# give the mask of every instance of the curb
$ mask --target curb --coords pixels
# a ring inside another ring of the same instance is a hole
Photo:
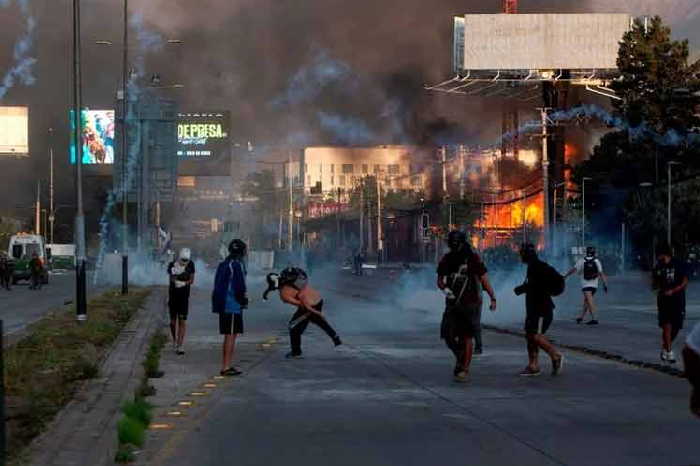
[[[28,455],[31,459],[30,464],[40,466],[72,466],[77,464],[94,465],[113,465],[117,446],[115,425],[121,414],[120,408],[124,401],[131,398],[143,372],[141,365],[143,354],[150,338],[160,326],[165,291],[159,288],[154,288],[144,306],[124,328],[107,353],[100,367],[101,378],[89,381],[78,390],[73,398],[57,415],[44,432],[28,447]]]

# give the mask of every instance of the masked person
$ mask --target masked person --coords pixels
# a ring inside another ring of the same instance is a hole
[[[687,338],[685,347],[683,351],[684,365],[685,374],[691,386],[690,407],[691,412],[700,418],[700,322],[694,328]]]
[[[195,274],[195,268],[194,264],[191,260],[191,251],[187,248],[183,248],[180,252],[178,260],[169,263],[167,270],[169,278],[169,302],[170,326],[173,343],[175,350],[178,355],[184,355],[184,349],[183,345],[186,331],[186,323],[188,315],[190,294],[191,287],[194,282]]]
[[[30,274],[31,276],[31,284],[29,288],[33,290],[40,290],[42,286],[42,282],[44,269],[42,260],[39,258],[38,253],[32,253],[32,258],[29,263]]]
[[[219,330],[224,339],[222,350],[222,362],[220,376],[234,376],[243,373],[232,365],[237,336],[243,333],[243,312],[248,306],[246,279],[246,268],[244,260],[247,252],[247,247],[241,239],[233,239],[228,246],[229,256],[218,265],[215,277],[214,289],[212,295],[212,311],[219,315]]]
[[[683,326],[686,312],[686,290],[688,283],[688,278],[685,265],[682,261],[674,258],[670,245],[661,245],[657,250],[657,262],[653,274],[653,286],[658,292],[657,301],[659,326],[662,330],[662,347],[660,355],[661,360],[672,364],[676,362],[672,347],[674,341]]]
[[[596,317],[596,306],[594,298],[599,286],[599,279],[603,282],[604,291],[607,293],[608,289],[607,282],[607,278],[603,271],[603,267],[601,262],[596,256],[596,248],[588,246],[586,250],[586,256],[578,261],[575,265],[563,278],[567,278],[576,273],[581,274],[581,282],[583,297],[583,309],[582,314],[575,320],[580,325],[588,312],[591,314],[591,320],[587,322],[587,325],[596,325],[599,323]]]
[[[539,366],[539,350],[541,349],[548,354],[552,362],[552,375],[557,375],[561,373],[564,361],[564,355],[557,351],[544,335],[552,323],[554,306],[551,296],[557,296],[564,291],[564,278],[552,267],[539,259],[534,245],[527,243],[520,248],[521,261],[527,265],[526,281],[514,290],[516,295],[526,294],[526,313],[525,328],[529,361],[527,366],[519,375],[524,376],[538,376],[541,372]]]
[[[491,311],[496,311],[496,298],[487,276],[487,268],[468,243],[464,232],[454,230],[448,234],[447,243],[450,250],[441,260],[437,269],[437,286],[446,293],[446,306],[441,325],[441,337],[455,356],[456,362],[453,374],[457,381],[466,381],[474,349],[472,339],[476,340],[477,351],[481,354],[481,324],[482,290],[486,290],[491,300],[490,307]]]
[[[342,344],[341,339],[322,313],[324,303],[318,291],[308,283],[308,276],[304,270],[294,267],[287,267],[279,275],[273,274],[268,275],[268,289],[264,295],[265,300],[270,291],[278,289],[281,301],[297,307],[289,323],[291,350],[285,357],[292,359],[302,357],[301,338],[309,323],[313,323],[322,329],[331,339],[336,347]],[[276,282],[272,276],[276,277]]]

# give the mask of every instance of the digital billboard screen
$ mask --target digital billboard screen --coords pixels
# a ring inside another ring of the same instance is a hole
[[[229,151],[229,136],[230,112],[187,112],[178,114],[178,140],[177,157],[184,159],[215,159]]]
[[[82,164],[87,165],[108,165],[114,163],[115,114],[114,110],[86,110],[82,110],[82,139],[81,143],[82,147]],[[74,130],[74,124],[73,111],[70,112],[71,130],[70,158],[73,165],[76,161],[76,156],[75,141],[73,136]]]
[[[0,155],[28,156],[29,152],[28,141],[28,107],[8,106],[0,106]]]

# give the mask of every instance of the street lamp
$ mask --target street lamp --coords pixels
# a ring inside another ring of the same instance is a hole
[[[667,242],[669,246],[672,244],[672,166],[676,165],[680,165],[680,162],[674,161],[670,161],[667,163],[668,173],[668,194],[667,217]]]
[[[582,237],[581,235],[582,241],[582,247],[585,247],[585,185],[586,181],[592,181],[593,179],[589,177],[583,177],[582,180]]]

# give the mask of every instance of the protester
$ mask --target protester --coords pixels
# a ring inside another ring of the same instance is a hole
[[[698,323],[687,338],[685,347],[683,353],[685,373],[687,378],[691,385],[690,408],[691,412],[700,418],[700,323]]]
[[[658,290],[657,302],[659,326],[662,330],[662,347],[660,357],[662,361],[672,364],[676,362],[675,356],[672,347],[674,341],[684,324],[686,309],[686,290],[688,283],[688,278],[685,266],[683,262],[674,257],[670,245],[665,244],[658,247],[657,252],[657,262],[653,274],[653,288]]]
[[[41,290],[43,282],[44,266],[42,261],[37,252],[32,254],[32,258],[29,263],[29,266],[31,278],[31,283],[29,289],[36,290]]]
[[[0,252],[0,287],[10,291],[12,282],[13,263],[10,257],[4,252]]]
[[[488,279],[487,268],[468,243],[465,233],[460,231],[451,231],[448,236],[447,243],[450,250],[441,260],[437,269],[437,286],[447,294],[446,306],[441,325],[441,337],[455,356],[457,362],[453,372],[456,381],[466,381],[473,353],[482,354],[481,331],[482,288],[491,298],[490,309],[495,312],[497,306],[495,294]],[[476,339],[476,350],[473,349],[472,339]]]
[[[564,288],[564,278],[552,267],[539,259],[534,244],[525,243],[521,248],[521,261],[527,265],[526,281],[514,290],[516,295],[526,294],[526,313],[525,328],[529,361],[528,365],[519,375],[524,376],[538,376],[541,372],[539,366],[539,349],[545,351],[552,360],[552,375],[557,375],[561,373],[564,361],[564,355],[559,352],[544,335],[552,323],[554,306],[552,297],[562,293]]]
[[[279,274],[269,274],[267,278],[268,288],[262,297],[266,299],[270,291],[278,290],[281,301],[297,307],[288,325],[290,337],[291,351],[285,356],[290,359],[302,358],[301,338],[309,323],[313,323],[322,329],[332,340],[335,346],[340,346],[342,342],[336,331],[332,327],[322,313],[324,302],[317,290],[308,283],[308,276],[304,270],[294,267],[288,267]]]
[[[589,325],[598,325],[599,323],[596,317],[596,306],[594,298],[599,286],[599,279],[603,282],[604,292],[608,292],[607,278],[603,271],[603,267],[601,262],[596,256],[596,251],[594,247],[587,247],[586,256],[578,261],[572,269],[565,274],[564,279],[576,273],[581,274],[581,282],[583,297],[583,309],[581,314],[576,320],[577,324],[581,324],[587,313],[591,313],[591,320],[586,323]]]
[[[219,315],[219,330],[224,339],[222,350],[222,362],[220,374],[224,376],[230,376],[241,375],[241,371],[232,365],[236,340],[237,336],[243,333],[243,312],[248,306],[245,259],[247,247],[241,239],[233,239],[228,246],[229,256],[218,265],[215,278],[214,289],[212,295],[212,310]]]
[[[195,278],[195,266],[191,259],[191,251],[187,248],[183,248],[180,252],[178,260],[169,263],[167,271],[169,276],[169,300],[170,326],[173,343],[175,350],[178,355],[184,355],[184,341],[186,330],[186,323],[188,315],[190,294],[190,290]]]

